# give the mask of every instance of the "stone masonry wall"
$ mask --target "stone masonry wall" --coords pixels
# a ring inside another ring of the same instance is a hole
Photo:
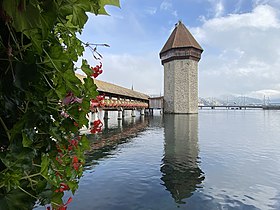
[[[198,62],[190,59],[183,60],[176,60],[168,62],[164,64],[164,109],[165,113],[180,113],[185,114],[198,113],[198,71],[197,73],[198,66]]]
[[[174,81],[174,62],[168,62],[164,64],[164,112],[167,113],[174,113],[174,86],[175,82]]]

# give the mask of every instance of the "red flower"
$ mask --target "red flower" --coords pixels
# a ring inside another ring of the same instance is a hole
[[[103,124],[99,118],[97,121],[96,119],[93,123],[93,126],[90,132],[93,133],[97,133],[101,132]]]
[[[101,70],[102,66],[102,63],[99,64],[101,65],[96,65],[95,67],[91,67],[92,71],[93,71],[91,77],[92,75],[95,79],[98,75],[102,74],[103,71]]]
[[[59,206],[57,210],[67,210],[67,205],[71,202],[73,202],[71,201],[73,200],[71,196],[66,203],[60,206]]]
[[[76,149],[78,146],[78,140],[72,139],[74,140],[69,140],[70,145],[68,147],[68,151],[72,150],[74,146]]]
[[[79,161],[77,157],[78,156],[73,156],[72,163],[73,168],[74,168],[77,172],[79,168],[81,164],[80,162],[79,164]]]
[[[105,97],[105,94],[101,95],[99,95],[95,98],[97,99],[92,99],[91,102],[91,109],[93,109],[95,107],[101,106],[101,107],[105,105],[104,101]]]
[[[60,188],[54,191],[57,192],[62,192],[70,189],[68,185],[64,183],[60,183]]]

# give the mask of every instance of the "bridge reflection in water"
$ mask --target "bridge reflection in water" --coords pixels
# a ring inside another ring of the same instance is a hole
[[[162,160],[162,164],[161,169],[162,175],[161,179],[163,182],[163,184],[166,188],[171,194],[176,203],[181,204],[185,203],[183,200],[191,196],[194,191],[198,188],[204,179],[204,174],[199,167],[199,160],[198,155],[199,151],[198,144],[198,115],[164,115],[164,136],[165,140],[164,151],[164,156]]]
[[[86,165],[85,169],[92,168],[96,162],[101,158],[105,157],[115,150],[119,144],[125,143],[130,141],[130,140],[138,135],[142,132],[148,127],[149,123],[148,119],[143,116],[138,116],[140,117],[135,117],[122,120],[116,120],[112,119],[111,126],[108,126],[108,120],[104,120],[104,128],[101,133],[94,135],[88,135],[90,142],[90,150],[86,154]]]

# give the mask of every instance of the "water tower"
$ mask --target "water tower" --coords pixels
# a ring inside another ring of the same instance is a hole
[[[181,21],[179,21],[175,26],[175,28],[168,39],[161,51],[160,56],[161,61],[164,66],[164,113],[185,114],[194,114],[198,113],[198,63],[201,57],[203,50],[201,47]]]

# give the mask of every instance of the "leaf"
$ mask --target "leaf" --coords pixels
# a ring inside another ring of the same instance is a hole
[[[98,94],[97,90],[97,86],[94,84],[94,80],[90,77],[85,78],[83,79],[84,81],[84,85],[85,89],[87,92],[87,97],[92,98],[96,98],[96,97]]]
[[[73,195],[75,192],[78,188],[78,182],[76,181],[71,181],[67,182],[67,184],[72,192]]]
[[[73,70],[71,69],[69,69],[63,73],[63,78],[65,81],[66,87],[64,87],[68,90],[70,90],[75,94],[73,95],[78,96],[79,94],[80,93],[78,87],[77,89],[77,85],[81,85],[81,81],[77,78]]]
[[[55,1],[45,0],[47,1],[43,1],[43,11],[41,14],[41,23],[42,23],[41,27],[42,31],[42,36],[45,40],[50,32],[50,31],[53,27],[53,25],[57,17],[58,6],[57,5]]]
[[[49,157],[45,154],[42,154],[41,159],[41,168],[40,172],[44,177],[45,178],[47,179],[49,165],[50,161]]]
[[[63,198],[63,193],[55,193],[55,191],[52,195],[52,199],[51,197],[52,202],[58,204],[62,204],[63,203],[62,196]]]
[[[87,139],[86,135],[84,135],[82,136],[80,141],[83,149],[86,150],[90,149],[90,146],[88,138]]]
[[[22,141],[23,147],[30,147],[31,149],[32,143],[33,143],[31,139],[29,139],[25,133],[22,133],[22,136],[23,140]]]
[[[92,68],[91,70],[90,65],[88,65],[87,60],[83,59],[82,60],[82,64],[81,68],[84,73],[88,76],[91,76],[92,72]]]
[[[3,8],[13,20],[13,24],[17,32],[22,32],[28,36],[28,30],[35,28],[40,28],[41,23],[40,18],[40,13],[39,8],[30,3],[26,5],[26,10],[20,12],[16,3],[20,1],[17,1],[5,0],[3,3]],[[28,37],[31,38],[33,37]]]
[[[15,189],[6,194],[0,194],[0,209],[3,210],[19,210],[17,209],[26,210],[33,209],[34,204],[36,200],[24,192],[19,189]]]
[[[15,68],[15,80],[14,82],[16,87],[17,87],[22,90],[27,90],[31,87],[29,86],[36,85],[38,82],[38,78],[39,78],[37,66],[34,64],[28,64],[20,63],[16,63]]]
[[[75,25],[79,26],[80,28],[84,28],[83,27],[87,21],[88,19],[88,17],[83,9],[77,6],[75,7],[73,7],[73,13],[72,20],[71,22]]]
[[[104,7],[107,5],[115,6],[120,7],[120,4],[119,0],[100,0],[100,9],[98,10],[98,14],[109,15],[105,9]]]

